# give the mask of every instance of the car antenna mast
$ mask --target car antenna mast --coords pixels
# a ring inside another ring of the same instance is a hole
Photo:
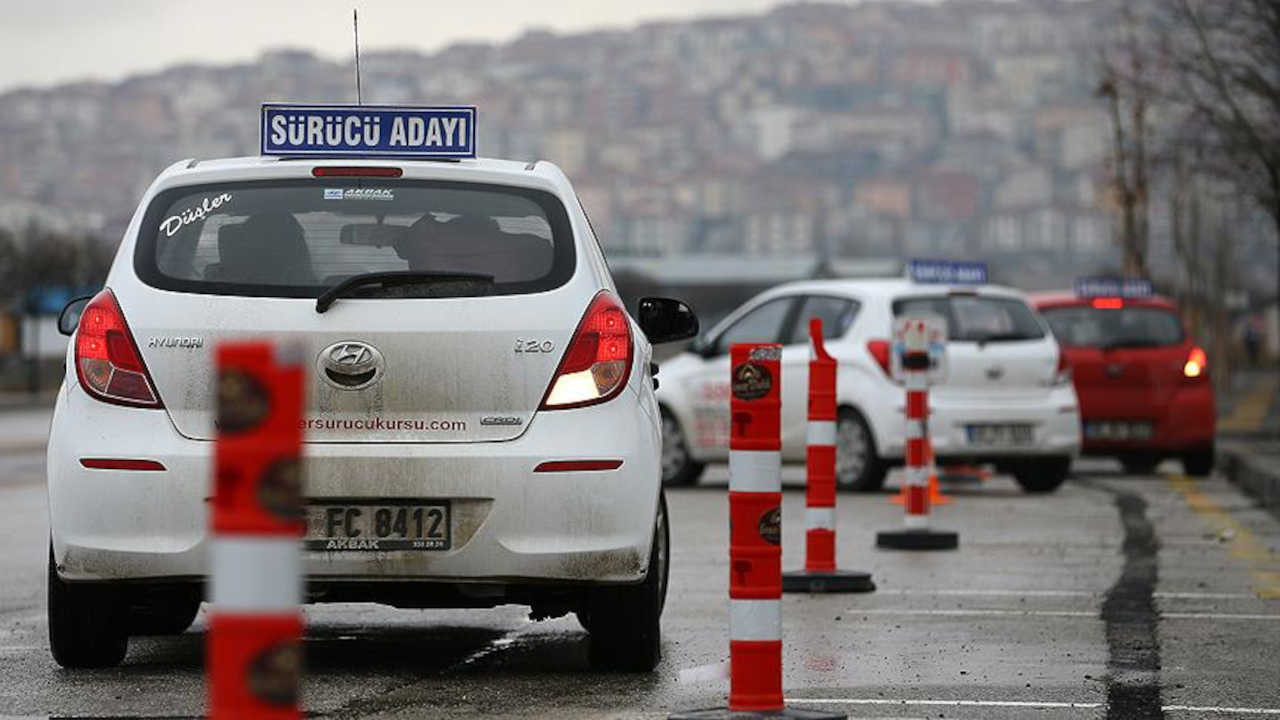
[[[353,7],[353,24],[354,46],[355,76],[357,96],[357,105],[362,105],[360,62],[359,34],[358,29],[358,9]]]

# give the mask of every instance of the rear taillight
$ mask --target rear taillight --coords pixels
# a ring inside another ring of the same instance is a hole
[[[113,293],[105,288],[84,307],[76,334],[74,361],[80,384],[89,395],[105,402],[138,407],[155,408],[162,407],[152,381]]]
[[[1121,309],[1125,306],[1123,299],[1106,297],[1107,298],[1096,298],[1092,300],[1091,304],[1094,309]]]
[[[891,345],[889,341],[885,340],[869,340],[867,343],[868,352],[882,369],[887,376],[891,375]]]
[[[577,328],[554,376],[541,406],[542,409],[560,409],[585,406],[607,401],[620,393],[625,385],[631,369],[633,354],[633,345],[628,319],[618,299],[608,292],[601,292],[593,300]]]
[[[1058,386],[1069,385],[1072,381],[1072,375],[1070,365],[1065,351],[1059,348],[1058,360],[1053,381],[1053,385]]]
[[[1183,373],[1186,378],[1198,378],[1207,375],[1207,356],[1204,350],[1197,346],[1192,348],[1186,361],[1183,367]]]

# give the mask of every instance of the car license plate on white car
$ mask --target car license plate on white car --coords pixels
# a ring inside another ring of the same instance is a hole
[[[406,550],[433,551],[449,550],[451,546],[451,529],[450,506],[447,501],[389,500],[375,503],[329,501],[307,505],[307,531],[304,548],[314,551],[400,551]]]
[[[984,447],[1021,447],[1030,446],[1033,441],[1033,430],[1031,424],[974,424],[965,426],[969,444]]]

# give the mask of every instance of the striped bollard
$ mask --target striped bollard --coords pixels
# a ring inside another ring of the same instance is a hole
[[[781,412],[781,345],[772,344],[736,344],[731,347],[730,468],[729,494],[730,528],[729,568],[730,684],[728,707],[673,714],[674,720],[697,720],[759,716],[821,719],[842,718],[846,715],[785,707],[782,694],[781,581]]]
[[[876,542],[878,547],[905,550],[931,550],[954,549],[958,547],[958,534],[952,531],[934,530],[929,527],[930,500],[929,493],[930,455],[928,425],[928,389],[931,364],[930,345],[941,342],[945,327],[936,316],[908,316],[899,317],[895,322],[895,346],[900,348],[901,375],[905,387],[906,445],[905,481],[906,485],[905,526],[904,530],[878,532]]]
[[[221,345],[217,350],[217,436],[211,520],[211,615],[207,643],[207,666],[210,717],[214,720],[251,717],[269,720],[301,718],[299,691],[303,621],[300,609],[302,590],[300,538],[303,534],[301,444],[303,370],[299,363],[277,364],[272,344],[247,342]]]
[[[836,479],[837,361],[826,352],[821,319],[813,316],[810,320],[811,359],[809,365],[806,471],[806,541],[804,570],[783,573],[782,586],[784,592],[832,593],[875,591],[875,586],[868,572],[838,570],[836,563]]]

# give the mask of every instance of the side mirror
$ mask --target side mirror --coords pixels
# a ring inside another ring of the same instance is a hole
[[[688,339],[697,336],[700,327],[696,315],[688,305],[677,299],[653,297],[646,297],[639,300],[637,322],[651,343],[658,344]]]
[[[92,298],[92,296],[83,296],[74,299],[67,303],[61,311],[58,318],[57,325],[58,330],[62,335],[71,336],[77,328],[82,314],[85,307]]]

